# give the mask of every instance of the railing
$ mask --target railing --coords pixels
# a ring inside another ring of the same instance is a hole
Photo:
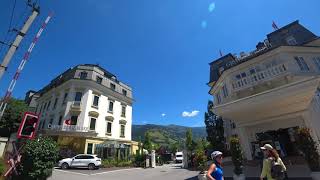
[[[81,101],[74,101],[73,103],[72,101],[71,109],[76,110],[81,110]]]
[[[263,71],[257,72],[251,75],[244,78],[242,78],[239,80],[234,81],[232,84],[234,90],[237,91],[250,87],[264,81],[267,81],[276,77],[286,72],[287,70],[286,66],[283,64],[275,66],[274,66]]]

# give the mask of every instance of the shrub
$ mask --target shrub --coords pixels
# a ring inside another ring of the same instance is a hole
[[[310,129],[306,128],[300,128],[298,131],[297,135],[298,135],[297,141],[298,143],[298,148],[303,152],[305,160],[306,160],[308,164],[311,171],[320,171],[320,162],[319,164],[320,159],[319,154],[317,150],[317,144],[312,138],[310,134]]]
[[[19,169],[19,173],[18,177],[15,178],[19,179],[45,179],[50,176],[51,176],[53,168],[57,160],[58,156],[58,148],[57,143],[50,138],[46,137],[41,137],[36,140],[28,140],[26,144],[23,149],[22,154],[21,165]]]
[[[4,161],[1,157],[0,160],[0,176],[2,176],[4,172],[5,168],[5,166],[6,166]]]
[[[239,175],[243,173],[243,154],[241,149],[240,142],[239,138],[235,137],[232,137],[230,140],[230,151],[232,159],[232,160],[234,167],[234,173],[237,175]]]
[[[197,151],[195,154],[195,167],[202,172],[204,172],[207,168],[207,157],[204,152],[205,151]]]
[[[146,158],[144,154],[136,154],[135,156],[134,154],[133,160],[133,164],[132,162],[133,166],[138,167],[144,167],[145,165],[145,158]]]
[[[116,167],[131,167],[133,163],[130,161],[117,161],[114,159],[105,159],[107,160],[103,160],[102,163],[103,167],[107,168]]]

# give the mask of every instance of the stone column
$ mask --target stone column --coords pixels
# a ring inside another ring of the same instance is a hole
[[[151,167],[154,168],[156,167],[156,163],[155,154],[155,150],[152,150],[151,153]]]
[[[245,127],[239,126],[238,129],[238,136],[239,134],[242,149],[244,152],[244,154],[247,160],[252,160],[252,156],[250,148],[250,144],[248,134],[246,133],[246,129]]]

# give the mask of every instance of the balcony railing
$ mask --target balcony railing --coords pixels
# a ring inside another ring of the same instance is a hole
[[[234,91],[238,91],[246,88],[251,87],[259,83],[270,80],[288,71],[285,65],[283,64],[280,65],[274,66],[265,70],[258,72],[244,78],[242,78],[239,80],[234,81],[232,84]]]
[[[73,101],[71,106],[71,110],[76,111],[81,111],[81,101]]]
[[[98,134],[94,131],[91,131],[89,127],[84,127],[76,125],[49,125],[48,128],[40,130],[41,133],[51,135],[67,135],[82,136],[86,136],[93,137],[97,135]]]

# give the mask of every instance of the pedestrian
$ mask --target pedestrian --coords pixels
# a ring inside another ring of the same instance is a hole
[[[210,180],[224,180],[223,173],[222,165],[223,153],[219,151],[214,151],[211,155],[213,162],[210,166],[207,173],[207,178]]]
[[[261,149],[267,157],[263,160],[263,166],[261,174],[260,179],[261,180],[266,177],[267,179],[268,180],[281,180],[285,179],[286,175],[286,167],[280,157],[276,149],[275,149],[269,144],[265,144]]]

